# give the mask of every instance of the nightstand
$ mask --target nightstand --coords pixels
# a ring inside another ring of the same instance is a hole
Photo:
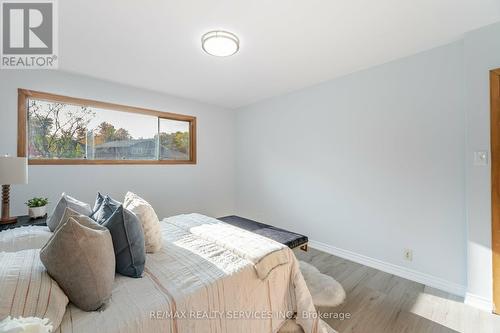
[[[6,224],[0,224],[0,231],[17,228],[23,226],[28,226],[32,225],[37,226],[46,226],[46,220],[47,216],[40,218],[36,219],[32,219],[28,216],[24,216],[19,216],[17,217],[17,221],[16,223]]]

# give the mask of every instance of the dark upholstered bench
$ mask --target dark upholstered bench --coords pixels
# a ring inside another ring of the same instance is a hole
[[[308,237],[282,229],[278,228],[262,223],[248,219],[233,215],[219,218],[218,219],[224,222],[274,240],[287,246],[292,249],[298,247],[307,252]]]

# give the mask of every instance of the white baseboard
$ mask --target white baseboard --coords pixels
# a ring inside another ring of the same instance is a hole
[[[451,282],[444,279],[420,272],[401,266],[389,263],[373,258],[342,249],[320,242],[312,240],[309,240],[309,246],[322,251],[351,261],[367,266],[404,278],[459,296],[464,297],[466,293],[466,286]]]
[[[491,300],[484,297],[467,292],[465,296],[465,304],[475,307],[488,312],[492,312],[493,309],[493,305]]]

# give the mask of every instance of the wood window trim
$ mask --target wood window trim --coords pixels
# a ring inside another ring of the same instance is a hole
[[[57,102],[71,104],[81,106],[86,106],[130,113],[134,113],[153,116],[164,119],[183,121],[189,122],[190,134],[190,160],[98,160],[76,159],[28,159],[28,164],[33,165],[148,165],[197,164],[196,138],[196,117],[168,112],[164,112],[142,108],[92,100],[88,99],[77,98],[54,94],[24,89],[18,89],[18,140],[17,155],[20,157],[27,157],[27,147],[28,143],[27,136],[28,117],[26,107],[28,98],[32,98],[52,102]]]
[[[492,206],[491,210],[492,214],[492,243],[493,299],[493,312],[500,315],[500,69],[490,70],[490,93],[491,99],[490,122],[491,166],[491,202]]]

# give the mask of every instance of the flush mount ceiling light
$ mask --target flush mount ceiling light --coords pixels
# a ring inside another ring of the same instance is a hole
[[[232,33],[226,31],[222,31],[212,31],[208,32],[202,36],[202,47],[205,52],[211,55],[223,57],[230,56],[238,52],[239,48],[239,40],[237,36]]]

